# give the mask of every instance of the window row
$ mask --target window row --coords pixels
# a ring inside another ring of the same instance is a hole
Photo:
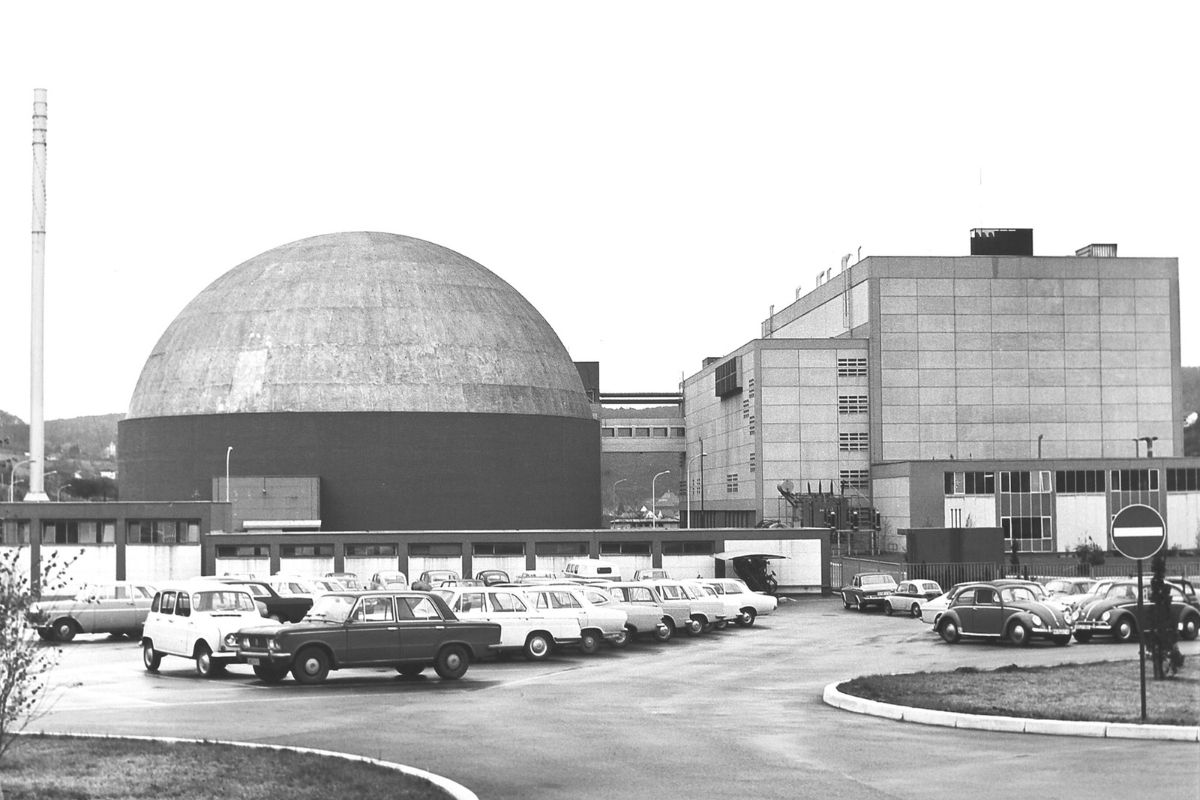
[[[1178,468],[1174,469],[1167,469],[1167,492],[1200,491],[1200,468]]]
[[[839,445],[839,450],[847,452],[854,451],[864,451],[868,450],[868,434],[865,432],[838,433]]]
[[[42,520],[39,542],[50,545],[85,544],[115,544],[117,522],[113,520]],[[198,544],[200,537],[200,520],[131,520],[126,522],[126,541],[130,544]],[[30,545],[30,522],[26,520],[5,520],[0,535],[0,543],[7,545]]]
[[[860,358],[837,358],[837,373],[839,377],[863,377],[867,376],[867,360],[864,356]]]
[[[738,493],[739,487],[739,474],[735,472],[733,473],[727,473],[726,478],[726,490],[727,494]]]
[[[1026,471],[1000,472],[1000,490],[1002,494],[1050,493],[1053,489],[1050,470],[1042,470],[1034,472]]]
[[[1047,516],[1013,517],[1007,516],[1001,518],[1001,523],[1006,541],[1035,541],[1048,540],[1052,538],[1052,526],[1051,517]]]
[[[1159,491],[1159,469],[1124,469],[1124,470],[1110,470],[1110,486],[1113,491]]]
[[[1105,470],[1061,470],[1055,472],[1055,492],[1062,494],[1082,494],[1103,493],[1105,489]]]
[[[602,437],[609,438],[681,438],[685,437],[685,429],[681,427],[614,427],[606,426],[601,429]]]
[[[944,492],[946,496],[959,495],[991,495],[995,493],[995,487],[994,472],[944,472]]]
[[[842,489],[864,489],[868,487],[869,479],[869,470],[863,469],[849,469],[847,470],[840,470],[839,477]]]
[[[868,409],[868,400],[867,395],[838,395],[838,413],[845,414],[850,414],[867,413]]]

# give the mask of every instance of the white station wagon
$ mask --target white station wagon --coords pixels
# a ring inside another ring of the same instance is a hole
[[[436,589],[432,592],[445,600],[460,619],[493,622],[501,625],[500,643],[492,646],[498,653],[521,651],[528,660],[541,660],[547,658],[556,646],[578,645],[583,637],[578,616],[549,615],[539,612],[517,587],[488,587],[450,586]]]
[[[228,664],[238,660],[236,632],[241,628],[263,624],[263,618],[253,596],[245,586],[199,579],[165,585],[156,593],[147,616],[142,635],[143,660],[146,671],[157,672],[164,654],[194,659],[197,675],[208,678],[222,673]]]

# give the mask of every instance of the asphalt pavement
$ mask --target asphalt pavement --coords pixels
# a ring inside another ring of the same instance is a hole
[[[751,797],[868,800],[879,798],[1128,798],[1158,791],[1181,797],[1200,797],[1200,744],[1065,737],[938,728],[847,713],[821,701],[825,684],[857,675],[1137,658],[1135,646],[1103,643],[1062,647],[1040,643],[1024,648],[988,643],[944,644],[919,620],[843,610],[840,599],[809,597],[787,604],[749,629],[733,628],[661,644],[642,642],[589,657],[567,651],[537,665],[519,659],[475,664],[461,681],[442,682],[431,672],[413,681],[384,670],[335,671],[323,686],[263,685],[244,665],[213,681],[197,678],[189,661],[166,656],[158,675],[144,672],[138,645],[130,641],[85,636],[63,646],[63,659],[52,675],[49,707],[29,730],[188,737],[259,742],[341,751],[405,764],[459,781],[486,800]],[[1200,641],[1181,647],[1188,660],[1200,659]],[[1087,687],[1063,686],[1064,693],[1087,692]]]

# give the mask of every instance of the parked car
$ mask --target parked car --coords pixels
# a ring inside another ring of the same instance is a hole
[[[626,628],[627,614],[609,604],[597,604],[587,599],[579,586],[566,586],[544,585],[525,587],[521,589],[534,609],[547,615],[572,615],[578,620],[580,632],[579,650],[586,655],[597,653],[602,642],[606,641],[621,648],[628,643],[628,632]]]
[[[434,590],[433,594],[442,598],[459,619],[500,623],[501,629],[500,642],[491,648],[498,654],[522,652],[528,660],[544,660],[559,646],[577,645],[582,638],[578,617],[548,616],[533,608],[519,587],[494,587],[448,587]]]
[[[1141,615],[1138,608],[1138,588],[1136,579],[1115,582],[1101,598],[1093,600],[1082,607],[1075,627],[1074,636],[1077,642],[1085,643],[1098,636],[1109,637],[1118,642],[1129,642],[1137,639],[1139,629],[1150,630],[1153,605],[1150,600],[1150,583],[1145,581]],[[1189,603],[1183,590],[1178,585],[1169,584],[1171,595],[1170,619],[1177,629],[1181,638],[1188,640],[1195,639],[1200,628],[1200,611]]]
[[[648,580],[671,580],[672,578],[668,570],[657,568],[636,569],[633,576],[633,581]]]
[[[270,579],[254,580],[220,578],[219,581],[227,584],[244,586],[254,597],[262,616],[277,622],[299,622],[313,605],[312,594],[282,594],[271,585]]]
[[[774,596],[759,592],[752,591],[746,583],[740,579],[732,578],[721,578],[703,581],[716,589],[718,593],[734,598],[738,601],[738,615],[734,620],[737,625],[744,627],[752,626],[758,616],[764,616],[772,613],[777,609],[778,601]]]
[[[558,582],[562,579],[557,573],[551,570],[528,570],[521,573],[514,579],[514,583],[524,585],[554,583]]]
[[[212,677],[224,671],[227,665],[238,660],[236,631],[262,622],[259,606],[247,586],[210,579],[170,583],[161,587],[155,595],[145,622],[141,641],[144,667],[148,672],[158,672],[163,655],[171,655],[194,660],[196,673],[202,677]]]
[[[618,590],[606,586],[584,586],[577,588],[581,595],[592,605],[615,609],[624,613],[626,618],[624,627],[627,635],[623,641],[613,641],[616,646],[623,646],[632,638],[642,634],[651,635],[661,639],[666,629],[661,607],[653,602],[653,594],[647,589],[630,591],[635,594],[641,594],[643,602],[630,602],[625,600],[625,595]]]
[[[1092,589],[1098,583],[1097,579],[1086,577],[1059,577],[1047,579],[1044,583],[1047,595],[1077,609],[1082,599],[1089,597]]]
[[[365,588],[362,583],[357,574],[352,572],[327,572],[323,577],[337,581],[348,590],[353,591],[358,591]]]
[[[464,578],[458,579],[442,580],[431,588],[442,588],[455,586],[462,587],[480,587],[488,585],[482,581],[474,579]]]
[[[699,601],[716,600],[719,605],[710,607],[712,614],[705,630],[724,629],[730,621],[737,619],[741,616],[740,608],[737,601],[720,593],[712,586],[699,579],[683,581],[687,591],[692,598]]]
[[[237,635],[239,657],[252,666],[257,677],[270,684],[277,683],[290,671],[297,683],[314,684],[323,682],[331,670],[365,667],[393,667],[404,676],[415,676],[431,665],[442,679],[455,680],[465,675],[472,660],[482,658],[500,639],[500,626],[489,622],[459,620],[440,597],[422,593],[377,592],[359,593],[330,593],[319,598],[302,624],[243,628]]]
[[[1023,646],[1036,638],[1049,639],[1058,645],[1067,645],[1071,640],[1072,624],[1062,610],[1040,602],[1029,586],[991,583],[976,583],[963,586],[939,620],[937,630],[943,641],[953,644],[963,637],[990,638]]]
[[[109,633],[126,635],[135,638],[140,636],[156,590],[151,585],[124,581],[115,581],[88,585],[73,595],[43,599],[32,604],[27,611],[27,620],[42,639],[69,643],[77,634]]]
[[[374,573],[368,583],[368,589],[381,590],[407,590],[409,585],[407,577],[404,572],[396,570],[389,570]]]
[[[442,582],[449,581],[456,581],[460,580],[460,576],[455,570],[428,570],[421,573],[414,585],[419,581],[425,586],[432,588],[439,586]]]
[[[481,570],[476,574],[475,579],[480,581],[485,585],[489,586],[502,583],[510,583],[510,577],[508,573],[502,570],[497,569]]]
[[[899,611],[908,613],[913,617],[921,617],[921,604],[937,597],[943,593],[939,584],[931,580],[915,579],[901,581],[891,595],[884,597],[884,609],[888,616]]]
[[[675,626],[665,612],[662,602],[651,587],[635,583],[616,583],[603,587],[595,587],[602,591],[606,591],[617,602],[626,606],[628,616],[627,625],[635,628],[635,634],[652,633],[657,641],[667,641],[672,637]],[[633,612],[631,608],[637,608],[649,616]],[[651,630],[652,619],[657,616],[657,623]]]
[[[854,607],[861,612],[872,606],[884,608],[884,599],[897,589],[897,582],[892,575],[885,573],[861,573],[855,575],[850,583],[842,587],[840,592],[845,610]]]
[[[663,620],[667,628],[667,634],[664,639],[668,639],[681,631],[693,635],[700,633],[702,629],[701,622],[692,618],[692,601],[676,581],[639,581],[637,582],[617,582],[608,588],[618,588],[641,587],[650,590],[655,601],[663,611]],[[631,602],[637,602],[631,596],[627,598]]]

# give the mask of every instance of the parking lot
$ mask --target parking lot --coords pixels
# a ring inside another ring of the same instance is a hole
[[[1136,646],[1110,644],[1009,646],[986,643],[945,645],[919,619],[843,610],[840,598],[805,597],[787,604],[749,629],[733,628],[660,644],[638,641],[622,651],[607,648],[591,658],[567,651],[537,664],[516,660],[475,664],[461,681],[440,682],[431,672],[412,680],[381,669],[334,672],[323,686],[264,685],[240,664],[216,680],[198,679],[189,660],[167,657],[156,676],[143,670],[139,646],[127,639],[82,636],[66,645],[52,681],[52,707],[30,730],[172,736],[265,742],[336,750],[396,761],[448,776],[487,798],[737,797],[912,798],[929,796],[1097,798],[1141,795],[1152,785],[1182,796],[1200,795],[1200,749],[1196,744],[1002,734],[927,727],[850,714],[825,706],[820,698],[825,683],[861,674],[1105,660],[1136,657]],[[1200,642],[1186,642],[1182,649],[1189,659],[1200,658]],[[1064,693],[1086,691],[1086,687],[1063,686]]]

